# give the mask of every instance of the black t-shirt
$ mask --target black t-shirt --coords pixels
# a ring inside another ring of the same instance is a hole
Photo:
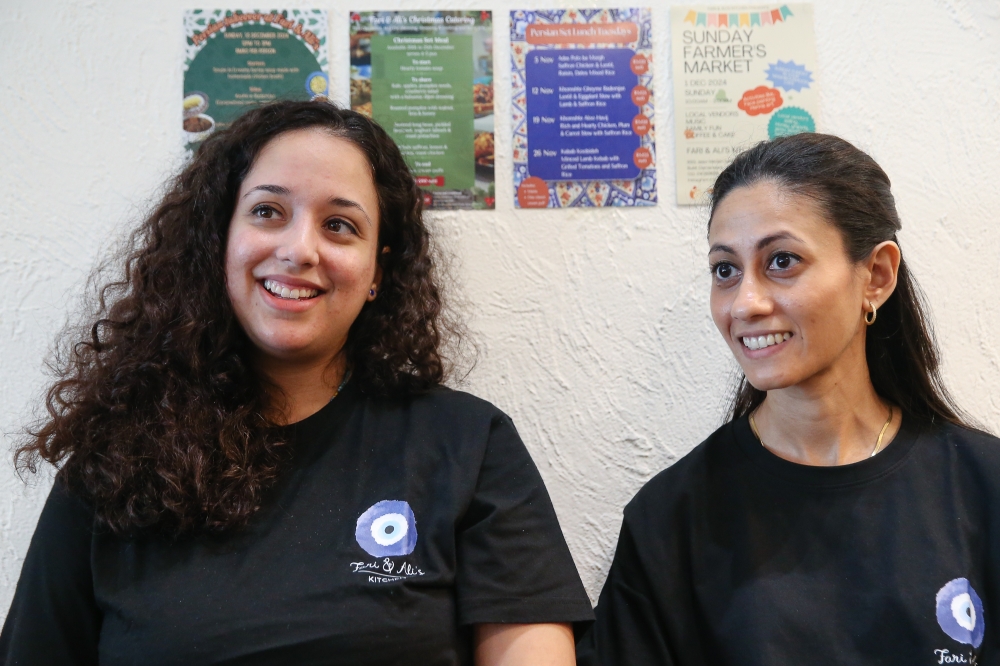
[[[874,458],[838,467],[809,467],[784,460],[765,449],[742,418],[724,426],[684,458],[651,480],[626,507],[617,551],[596,610],[597,622],[578,647],[580,665],[631,666],[884,664],[914,666],[947,663],[1000,664],[1000,439],[950,425],[917,424],[906,418],[895,440]]]
[[[491,405],[467,394],[441,389],[402,402],[368,398],[350,385],[328,406],[293,426],[295,458],[248,527],[228,535],[190,537],[173,543],[161,538],[124,539],[94,529],[93,512],[58,481],[42,512],[0,640],[0,662],[10,664],[352,664],[472,664],[472,626],[476,623],[588,622],[593,614],[541,479],[510,419]]]

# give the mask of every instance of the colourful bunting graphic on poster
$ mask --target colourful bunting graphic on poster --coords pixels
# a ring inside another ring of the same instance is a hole
[[[685,6],[671,8],[672,54],[675,111],[676,195],[679,204],[704,204],[716,178],[735,155],[761,140],[803,132],[816,132],[819,98],[816,83],[816,56],[811,4],[784,4],[773,8],[749,7],[712,7],[713,11]]]
[[[794,14],[787,4],[780,7],[764,11],[727,13],[711,12],[702,12],[694,10],[688,10],[684,18],[684,22],[695,26],[716,27],[747,27],[773,25],[783,21]]]

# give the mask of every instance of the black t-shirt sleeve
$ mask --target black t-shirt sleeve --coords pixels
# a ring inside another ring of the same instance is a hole
[[[64,484],[57,480],[43,509],[24,562],[12,604],[0,635],[0,664],[15,665],[50,664],[97,664],[101,615],[95,603],[90,561],[93,514],[81,500],[69,494]]]
[[[613,562],[595,610],[597,621],[577,644],[578,666],[671,666],[676,663],[663,628],[660,605],[650,598],[653,587],[626,520],[623,524]]]
[[[586,622],[592,620],[592,609],[559,526],[553,507],[537,469],[508,417],[499,414],[492,419],[489,436],[473,498],[458,526],[456,592],[460,624],[497,623]]]

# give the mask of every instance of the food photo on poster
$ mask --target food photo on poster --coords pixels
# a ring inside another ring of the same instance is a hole
[[[426,207],[436,209],[495,209],[493,48],[492,13],[478,11],[353,11],[350,16],[350,107],[377,120],[398,144],[424,194]]]
[[[214,131],[226,127],[248,107],[279,99],[307,99],[327,95],[329,91],[327,52],[328,19],[326,10],[300,9],[259,11],[189,9],[183,15],[185,39],[184,84],[182,131],[184,143],[191,147],[202,141]]]
[[[817,62],[812,5],[805,3],[746,7],[671,7],[671,20],[677,168],[676,195],[678,205],[705,204],[711,184],[735,155],[759,141],[802,132],[816,132],[820,99],[815,75]]]
[[[654,206],[657,200],[650,8],[597,9],[519,10],[510,13],[513,145],[515,204],[519,208],[630,206]]]

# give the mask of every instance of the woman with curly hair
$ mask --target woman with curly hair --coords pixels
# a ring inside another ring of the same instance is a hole
[[[441,387],[447,371],[440,347],[447,332],[418,189],[394,141],[370,119],[325,102],[279,102],[250,111],[205,142],[128,245],[122,278],[102,289],[98,316],[85,337],[74,344],[47,399],[48,416],[16,455],[21,466],[33,471],[42,459],[59,467],[56,482],[39,520],[0,640],[3,663],[144,664],[208,663],[411,664],[567,664],[573,661],[572,623],[588,622],[592,613],[539,475],[508,417],[483,400]]]

